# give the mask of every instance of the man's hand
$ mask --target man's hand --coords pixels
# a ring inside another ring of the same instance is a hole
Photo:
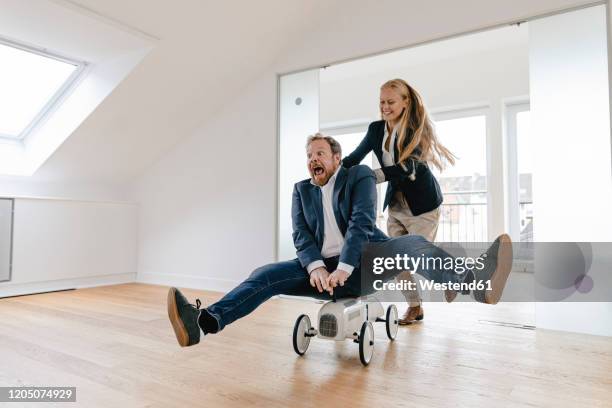
[[[350,275],[349,273],[340,269],[338,269],[329,275],[328,280],[328,290],[331,296],[333,293],[333,288],[337,287],[338,285],[343,286],[346,281]]]
[[[321,294],[324,290],[328,290],[328,279],[330,275],[325,267],[320,267],[313,270],[310,274],[310,283],[312,287],[316,287]]]

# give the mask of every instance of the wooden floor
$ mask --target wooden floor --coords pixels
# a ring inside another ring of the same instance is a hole
[[[501,304],[494,307],[480,304],[427,304],[424,324],[400,329],[397,340],[390,344],[381,323],[376,326],[375,354],[371,365],[365,369],[359,362],[357,345],[349,341],[337,343],[314,338],[305,357],[295,355],[290,344],[294,320],[300,313],[309,313],[313,320],[319,307],[316,303],[290,299],[275,299],[265,304],[250,316],[228,327],[221,334],[208,336],[197,346],[181,349],[177,344],[166,315],[166,287],[140,284],[121,285],[4,299],[0,299],[0,386],[77,386],[78,404],[60,404],[56,406],[105,407],[287,407],[360,407],[523,407],[612,407],[612,342],[610,338],[513,328],[487,324],[483,320],[511,321],[531,318],[529,307],[521,304]],[[185,290],[191,300],[196,296],[209,303],[220,296],[216,293]],[[29,404],[34,407],[52,406],[48,404]]]

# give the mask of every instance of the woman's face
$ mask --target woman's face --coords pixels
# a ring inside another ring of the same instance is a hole
[[[394,89],[389,87],[384,87],[386,88],[381,89],[380,96],[380,109],[382,116],[384,120],[394,124],[398,121],[403,111],[407,106],[407,101],[402,99],[401,95]]]

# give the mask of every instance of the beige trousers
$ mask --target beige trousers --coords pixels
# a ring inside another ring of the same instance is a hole
[[[440,209],[439,207],[429,212],[416,216],[413,215],[402,193],[397,192],[395,196],[394,204],[389,207],[387,226],[387,232],[390,237],[396,237],[408,234],[420,235],[431,242],[434,242],[438,227],[440,215]],[[407,290],[402,292],[406,300],[410,306],[416,306],[420,305],[422,300],[417,286],[417,290]],[[396,281],[411,281],[416,283],[414,276],[409,271],[405,271],[396,277]]]

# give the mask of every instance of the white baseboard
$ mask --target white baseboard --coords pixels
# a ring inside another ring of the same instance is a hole
[[[136,280],[141,283],[145,283],[168,286],[173,286],[182,288],[186,288],[215,291],[226,293],[228,292],[240,283],[240,281],[205,277],[190,275],[160,273],[139,273]]]
[[[4,282],[0,284],[0,298],[5,297],[40,293],[54,291],[112,285],[116,284],[131,283],[136,281],[136,273],[124,273],[122,274],[114,274],[101,276],[67,279],[38,282],[22,283]]]

